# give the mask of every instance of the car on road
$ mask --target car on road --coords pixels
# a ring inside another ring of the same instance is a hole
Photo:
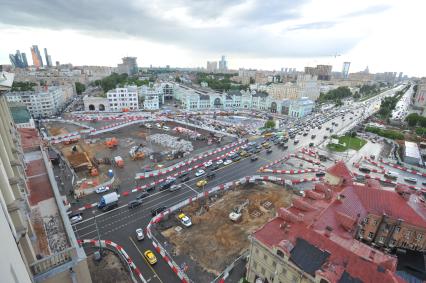
[[[118,207],[118,203],[116,202],[114,203],[113,203],[102,208],[102,212],[106,212],[112,210],[113,210],[113,209]]]
[[[196,178],[197,177],[201,176],[205,174],[205,171],[201,169],[199,170],[195,173]]]
[[[226,160],[225,161],[223,164],[225,165],[228,165],[232,163],[232,160],[228,159]]]
[[[233,156],[232,160],[235,161],[235,162],[240,160],[242,158],[238,155],[234,157]]]
[[[311,139],[315,139],[316,135],[314,133],[312,136],[311,134]]]
[[[220,165],[223,164],[224,161],[221,159],[219,159],[216,163],[216,165]]]
[[[172,185],[169,189],[170,192],[176,191],[181,189],[182,187],[183,186],[179,184],[177,185]]]
[[[211,167],[210,168],[211,171],[215,171],[215,170],[219,169],[219,165],[214,165]]]
[[[83,218],[81,214],[73,214],[75,215],[70,215],[70,220],[71,224],[75,224],[83,220]]]
[[[190,218],[186,215],[184,213],[180,213],[178,216],[178,218],[182,224],[186,227],[188,227],[192,226],[192,222]]]
[[[410,183],[417,183],[417,179],[412,177],[407,177],[403,179],[405,180],[403,181]]]
[[[203,187],[209,182],[205,179],[201,179],[203,180],[198,181],[196,184],[197,187]]]
[[[309,142],[309,147],[313,147],[314,145],[314,143],[312,141],[310,144]]]
[[[217,175],[215,173],[211,172],[207,174],[206,177],[207,179],[211,179],[215,177]]]
[[[299,142],[298,138],[297,140],[296,138],[294,141],[294,144],[298,144]]]
[[[138,200],[133,200],[128,203],[128,208],[131,209],[132,209],[141,205],[142,204],[142,200],[140,199],[136,199]]]
[[[180,174],[178,178],[182,178],[188,175],[188,172],[184,172]]]
[[[144,199],[145,198],[149,196],[149,193],[147,192],[143,192],[139,194],[136,198],[138,200]]]
[[[190,177],[188,176],[186,176],[182,178],[181,181],[182,183],[190,180]]]
[[[154,265],[156,262],[157,264],[157,259],[155,255],[151,250],[148,250],[144,252],[144,256],[146,260],[147,260],[149,264]]]
[[[109,191],[109,187],[107,186],[103,186],[98,188],[94,191],[98,194],[103,193]]]
[[[398,173],[390,171],[389,171],[385,173],[384,176],[390,179],[397,179],[399,175]]]
[[[144,239],[144,233],[142,228],[138,228],[137,230],[136,228],[136,236],[137,240],[141,241],[142,240]]]
[[[325,172],[320,171],[322,172],[318,172],[314,175],[316,175],[316,177],[324,177],[325,176]]]
[[[268,148],[266,152],[267,153],[272,153],[274,151],[270,148]]]
[[[212,161],[208,161],[204,163],[205,168],[206,167],[209,167],[213,165]]]
[[[255,161],[258,160],[258,156],[255,155],[250,158],[251,161]]]
[[[158,207],[151,210],[151,215],[154,216],[155,216],[166,210],[168,208],[165,206],[160,206],[162,207]]]
[[[367,167],[359,167],[359,169],[358,170],[365,173],[369,174],[371,171],[371,169]]]

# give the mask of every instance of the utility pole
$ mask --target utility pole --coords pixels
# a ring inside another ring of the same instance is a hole
[[[102,246],[100,238],[100,236],[97,223],[96,218],[95,212],[93,209],[92,214],[93,212],[93,217],[95,224],[96,231],[97,233],[99,247],[99,251],[101,258],[102,256]]]

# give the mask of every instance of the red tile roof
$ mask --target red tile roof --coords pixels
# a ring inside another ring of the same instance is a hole
[[[349,170],[344,161],[338,161],[336,164],[326,170],[326,172],[334,176],[343,178],[347,182],[351,182],[353,177],[353,175],[351,171]]]
[[[20,134],[21,140],[21,145],[24,152],[33,150],[39,147],[40,145],[40,138],[37,130],[32,128],[19,128],[17,129]]]
[[[43,160],[39,159],[38,160],[34,160],[27,163],[26,173],[27,177],[27,182],[29,193],[28,199],[31,206],[37,205],[41,201],[46,200],[53,197],[53,192],[50,181],[47,174],[47,170],[44,164]]]
[[[345,270],[351,277],[356,278],[365,282],[404,282],[395,274],[396,266],[396,258],[382,253],[378,251],[372,253],[372,258],[369,258],[370,252],[375,249],[359,242],[355,245],[361,245],[365,251],[370,251],[361,256],[349,248],[340,245],[320,232],[308,227],[302,223],[292,224],[285,229],[281,228],[284,221],[278,217],[269,222],[263,227],[253,234],[254,238],[266,245],[270,247],[277,246],[284,240],[288,240],[295,246],[297,238],[303,239],[321,250],[327,251],[330,255],[327,260],[317,272],[329,279],[330,282],[337,282]]]

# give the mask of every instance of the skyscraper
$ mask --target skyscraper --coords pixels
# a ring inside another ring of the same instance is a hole
[[[220,72],[224,72],[227,71],[228,67],[227,68],[227,63],[226,59],[224,55],[222,55],[221,60],[219,62],[219,70]]]
[[[47,48],[44,48],[45,58],[46,66],[48,67],[52,67],[52,62],[51,57],[52,56],[48,55]]]
[[[138,71],[137,61],[137,57],[123,57],[122,59],[123,63],[122,64],[118,64],[118,71],[121,75],[121,73],[126,73],[129,75],[133,75],[137,73]]]
[[[43,63],[41,55],[37,45],[33,45],[31,48],[31,52],[32,56],[33,64],[36,68],[43,67]]]
[[[15,54],[10,54],[9,57],[11,63],[13,67],[18,68],[24,68],[28,66],[26,60],[25,52],[21,54],[19,50],[18,51],[17,49]]]
[[[217,61],[207,61],[207,72],[212,73],[213,73],[217,71]]]
[[[342,73],[343,79],[347,79],[349,75],[350,62],[344,62],[343,64]]]
[[[21,53],[22,60],[25,68],[28,67],[28,63],[26,55],[26,53],[22,52],[24,53]]]

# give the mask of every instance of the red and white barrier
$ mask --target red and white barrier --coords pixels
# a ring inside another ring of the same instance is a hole
[[[297,174],[312,173],[319,172],[319,170],[317,169],[307,169],[293,170],[289,170],[271,169],[264,169],[260,172],[265,173],[282,174],[290,174],[292,175]]]
[[[397,165],[397,164],[386,161],[385,161],[382,159],[380,159],[380,162],[384,164],[392,167],[399,170],[415,175],[420,175],[418,176],[426,177],[426,173],[421,172],[414,170],[412,170],[403,166]],[[377,163],[376,161],[375,163]]]
[[[86,244],[91,244],[97,246],[102,246],[106,247],[108,245],[114,248],[115,249],[124,257],[134,273],[143,283],[147,283],[147,282],[140,271],[134,263],[130,256],[127,253],[123,248],[123,247],[109,240],[100,240],[100,244],[98,240],[87,239],[83,239],[85,240],[78,240],[79,245]]]

